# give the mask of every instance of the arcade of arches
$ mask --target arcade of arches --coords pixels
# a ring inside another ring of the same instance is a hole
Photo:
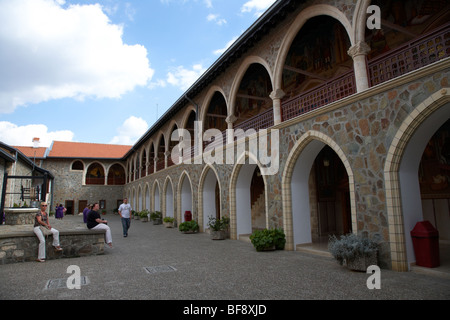
[[[406,271],[415,260],[410,232],[418,221],[430,220],[440,233],[441,245],[450,241],[450,159],[449,148],[450,88],[449,84],[450,52],[449,9],[439,1],[407,1],[385,11],[390,1],[373,1],[382,8],[382,29],[360,31],[366,20],[365,10],[371,1],[351,1],[336,0],[333,5],[315,4],[315,1],[292,2],[281,22],[273,25],[237,58],[191,97],[198,105],[186,101],[185,105],[136,145],[135,150],[127,158],[127,183],[124,191],[136,209],[162,210],[164,216],[175,216],[179,222],[184,221],[184,212],[190,210],[204,232],[207,228],[208,216],[230,216],[230,239],[240,239],[260,228],[283,227],[287,237],[286,249],[295,251],[298,245],[326,242],[330,234],[358,233],[380,242],[379,262],[382,267]],[[223,157],[222,164],[206,164],[192,143],[190,152],[182,155],[192,159],[192,163],[173,163],[170,156],[178,141],[172,141],[174,129],[186,129],[194,138],[196,119],[202,119],[202,130],[216,129],[217,135],[199,144],[204,149],[213,144],[216,157]],[[248,147],[251,141],[261,139],[256,135],[238,138],[226,129],[259,130],[264,129],[279,130],[279,140],[260,144],[279,156],[279,168],[274,175],[262,175],[264,164]],[[226,150],[232,150],[230,159]]]

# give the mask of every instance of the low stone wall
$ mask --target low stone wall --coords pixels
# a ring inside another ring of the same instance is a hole
[[[104,253],[104,240],[105,230],[87,230],[60,231],[60,244],[64,251],[55,251],[52,245],[53,237],[52,235],[46,237],[46,260],[76,257],[94,255],[99,255]],[[39,240],[33,231],[23,231],[21,232],[10,232],[6,234],[0,234],[0,265],[20,262],[33,261],[37,259],[38,253]]]
[[[6,208],[4,209],[5,217],[5,224],[8,225],[21,225],[34,224],[35,217],[39,210],[38,208]]]

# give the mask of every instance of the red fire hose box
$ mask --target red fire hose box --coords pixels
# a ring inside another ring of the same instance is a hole
[[[184,214],[185,221],[191,221],[192,219],[192,215],[191,211],[185,211],[185,216]]]
[[[426,267],[432,268],[440,266],[439,247],[439,234],[438,232],[429,221],[423,221],[417,223],[411,233],[416,260],[416,265]]]

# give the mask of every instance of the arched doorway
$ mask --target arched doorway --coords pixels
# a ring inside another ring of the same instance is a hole
[[[190,211],[193,215],[192,190],[190,180],[187,174],[184,174],[181,178],[182,181],[180,191],[179,193],[180,197],[179,201],[180,205],[181,222],[185,222],[185,215],[186,211]],[[191,218],[194,219],[194,217]]]
[[[386,188],[386,200],[389,223],[389,232],[392,269],[399,271],[408,271],[411,264],[415,259],[410,232],[418,221],[423,221],[423,213],[419,180],[419,165],[427,145],[436,132],[450,117],[450,101],[447,89],[441,89],[433,94],[417,106],[403,122],[394,138],[387,154],[386,162],[384,170],[384,176]]]
[[[152,207],[154,211],[161,211],[160,196],[160,189],[159,185],[157,181],[156,180],[153,187],[153,191],[154,199]]]
[[[311,230],[312,234],[312,242],[327,243],[330,235],[341,235],[353,232],[352,231],[349,183],[347,174],[342,162],[334,151],[329,146],[325,146],[319,153],[316,158],[310,176],[310,185],[315,188],[316,198],[312,193],[309,200],[316,200],[311,213],[314,223]]]
[[[210,215],[211,216],[217,218],[222,218],[221,211],[221,204],[220,189],[219,180],[216,173],[212,167],[207,166],[204,171],[202,177],[205,176],[201,183],[199,192],[200,191],[202,195],[199,211],[199,219],[201,219],[203,224],[202,225],[205,229],[208,225]],[[200,214],[202,215],[200,218]]]
[[[165,212],[164,217],[174,217],[174,195],[173,190],[172,183],[170,179],[169,178],[166,182],[165,201]]]
[[[415,262],[415,255],[410,232],[419,221],[428,220],[441,230],[440,239],[448,238],[449,234],[448,229],[450,222],[448,217],[450,196],[445,185],[448,181],[446,146],[446,141],[449,135],[448,131],[450,112],[450,103],[447,103],[424,120],[411,137],[403,153],[402,160],[399,167],[399,179],[406,244],[407,261],[410,264]]]
[[[231,203],[231,237],[238,239],[248,239],[248,237],[254,230],[259,229],[267,228],[267,221],[266,188],[264,178],[260,173],[260,168],[255,164],[237,164],[232,174],[231,189],[232,196]],[[256,185],[258,190],[252,193],[252,187],[256,189]],[[259,205],[258,209],[254,206]]]
[[[450,120],[447,120],[436,132],[429,141],[422,156],[419,166],[419,180],[422,203],[423,220],[428,220],[439,232],[439,239],[450,243],[450,145]]]
[[[327,251],[328,234],[343,234],[356,231],[356,219],[351,203],[355,201],[354,195],[349,191],[354,182],[353,176],[347,160],[343,153],[334,141],[314,131],[307,131],[297,142],[289,156],[283,174],[283,198],[287,200],[283,203],[284,219],[284,225],[287,241],[287,248],[293,250],[299,249],[299,246],[310,246],[323,251]]]

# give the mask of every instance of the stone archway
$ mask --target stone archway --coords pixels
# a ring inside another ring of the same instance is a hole
[[[349,205],[351,213],[351,229],[353,233],[357,231],[353,172],[345,155],[336,142],[324,134],[316,131],[308,131],[299,139],[289,154],[282,178],[283,212],[284,229],[286,234],[286,249],[294,251],[297,244],[312,243],[313,239],[311,229],[310,181],[311,170],[316,159],[320,152],[325,146],[329,146],[336,154],[337,158],[342,162],[348,177],[349,198]]]
[[[261,167],[254,156],[250,152],[245,152],[238,160],[232,172],[230,184],[230,205],[231,209],[230,224],[230,235],[231,239],[239,239],[240,236],[245,237],[252,233],[252,220],[251,185],[254,174],[257,167],[261,170]],[[262,176],[264,183],[264,191],[265,195],[264,200],[264,215],[267,227],[268,212],[267,211],[267,184],[265,176]],[[243,164],[247,158],[251,164]]]
[[[390,244],[392,269],[398,271],[408,271],[410,263],[415,260],[410,232],[416,222],[422,218],[422,206],[420,196],[420,188],[418,178],[418,171],[419,163],[426,145],[435,132],[450,116],[450,93],[449,88],[444,88],[434,94],[417,106],[403,122],[394,138],[387,155],[384,170],[387,209],[388,213]]]
[[[198,191],[198,219],[199,225],[202,230],[206,229],[209,220],[209,216],[218,217],[222,217],[221,211],[221,186],[218,175],[215,169],[211,165],[206,165],[202,173],[200,180]]]

